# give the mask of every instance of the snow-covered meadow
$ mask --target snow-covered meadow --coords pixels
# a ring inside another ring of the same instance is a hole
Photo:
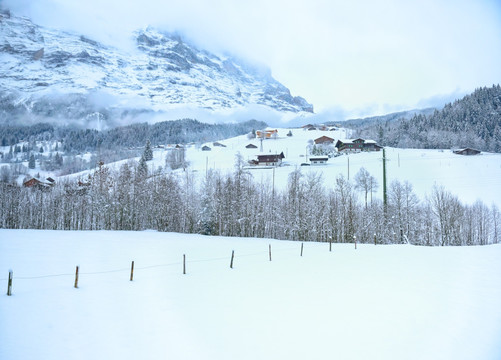
[[[329,159],[328,164],[308,166],[300,166],[309,159],[308,149],[316,138],[327,136],[336,140],[350,138],[350,129],[339,128],[335,131],[324,131],[318,130],[308,131],[301,128],[279,128],[277,139],[265,139],[261,144],[259,139],[250,139],[245,135],[217,141],[226,147],[214,146],[212,142],[186,146],[187,171],[196,175],[200,180],[209,169],[224,173],[234,171],[237,153],[241,155],[244,162],[255,159],[259,155],[284,153],[285,157],[283,164],[274,170],[249,167],[249,172],[255,182],[274,183],[278,189],[285,189],[289,174],[299,167],[303,174],[314,173],[321,174],[326,188],[334,188],[336,176],[342,175],[351,181],[362,167],[377,179],[379,186],[373,197],[383,198],[383,152],[366,152],[340,156]],[[407,181],[413,186],[413,190],[421,200],[430,195],[434,186],[442,186],[465,204],[472,204],[479,200],[489,207],[494,204],[501,209],[501,154],[484,152],[475,156],[456,155],[449,149],[405,149],[386,147],[387,183],[389,187],[393,179],[402,182]],[[166,158],[173,148],[172,143],[170,147],[155,148],[153,152],[154,158],[148,162],[149,171],[153,173],[160,168],[166,169]],[[127,159],[105,165],[117,171]],[[61,178],[87,178],[89,171],[78,173]],[[202,145],[210,146],[211,151],[202,151]],[[245,148],[249,144],[256,145],[256,149]],[[185,175],[182,169],[178,169],[179,174]],[[285,136],[290,130],[292,137]]]
[[[367,152],[341,156],[329,159],[328,164],[312,166],[300,166],[307,161],[309,142],[324,135],[336,140],[350,138],[349,130],[341,128],[336,131],[289,129],[278,129],[278,139],[267,139],[261,144],[259,139],[248,139],[246,135],[218,141],[227,147],[219,147],[207,142],[212,151],[202,151],[200,147],[188,147],[186,156],[189,163],[189,170],[204,175],[208,169],[212,169],[225,172],[234,170],[236,153],[240,153],[244,161],[256,159],[257,155],[285,153],[283,165],[275,169],[274,183],[277,188],[285,188],[288,180],[288,174],[299,167],[304,174],[312,172],[321,173],[326,187],[333,188],[338,174],[353,180],[357,172],[363,167],[378,180],[379,187],[374,197],[383,198],[383,169],[382,152]],[[490,206],[494,204],[501,208],[501,154],[485,153],[475,156],[456,155],[449,149],[403,149],[386,147],[387,165],[387,182],[389,186],[393,180],[409,181],[418,197],[422,200],[431,193],[434,186],[444,186],[446,190],[457,196],[461,202],[472,204],[479,200]],[[249,169],[255,181],[273,183],[273,169]],[[154,152],[155,158],[150,165],[152,169],[165,165],[165,157],[168,149]],[[249,144],[254,144],[258,149],[248,149],[244,147]],[[285,136],[290,130],[293,136]]]
[[[501,359],[501,246],[463,247],[415,247],[407,245],[376,246],[372,245],[334,244],[330,253],[328,243],[305,243],[302,257],[299,242],[253,239],[210,237],[148,231],[142,232],[0,230],[0,360],[27,359],[275,359]],[[14,272],[12,296],[6,296],[8,269]],[[80,265],[79,289],[73,288],[75,265]],[[135,261],[134,281],[129,281],[131,260]],[[182,274],[182,254],[187,258],[187,275]],[[229,266],[232,249],[235,253],[233,270]],[[272,262],[269,261],[268,244],[272,247]]]

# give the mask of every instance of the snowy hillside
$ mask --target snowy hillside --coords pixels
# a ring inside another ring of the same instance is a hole
[[[107,46],[82,36],[42,27],[33,23],[28,19],[1,12],[0,20],[0,121],[7,121],[32,119],[37,120],[49,119],[92,120],[99,113],[100,120],[118,122],[125,117],[133,118],[145,113],[181,108],[189,109],[198,108],[213,110],[236,109],[252,105],[283,112],[313,112],[313,106],[300,97],[293,97],[288,89],[273,78],[270,71],[229,57],[221,57],[195,47],[177,35],[162,32],[150,27],[131,33],[131,42],[134,48],[127,51]]]
[[[261,143],[259,139],[248,139],[246,135],[219,141],[218,142],[226,147],[214,146],[212,142],[204,144],[212,149],[204,152],[200,146],[191,146],[187,148],[186,155],[190,170],[202,177],[211,169],[226,172],[234,171],[236,155],[240,154],[245,162],[256,159],[259,154],[279,154],[283,152],[285,156],[282,166],[271,168],[249,167],[247,169],[255,181],[272,183],[275,176],[275,186],[280,189],[285,189],[289,174],[300,167],[302,173],[307,174],[314,173],[322,175],[326,187],[333,188],[335,184],[335,178],[340,174],[352,180],[362,167],[378,180],[379,186],[378,191],[373,195],[382,200],[383,188],[382,152],[369,152],[331,157],[325,165],[300,166],[308,162],[313,141],[322,136],[327,136],[336,140],[349,138],[351,133],[346,129],[340,128],[334,131],[291,129],[278,129],[277,139],[266,139]],[[424,199],[431,191],[434,185],[442,185],[448,190],[459,197],[460,201],[472,204],[479,199],[489,206],[494,203],[501,208],[501,188],[499,184],[501,177],[501,154],[483,153],[477,156],[459,156],[448,150],[386,148],[388,187],[393,180],[410,182],[419,198]],[[152,170],[165,166],[165,159],[170,149],[155,149],[154,160],[148,164]],[[117,170],[124,161],[109,166]],[[245,148],[249,144],[256,145],[255,149]],[[290,131],[292,136],[285,136]]]
[[[264,359],[333,359],[416,360],[420,359],[493,360],[501,358],[501,286],[499,281],[501,249],[499,245],[476,247],[416,247],[405,245],[378,246],[368,245],[334,244],[330,253],[327,243],[305,243],[302,257],[299,242],[216,237],[150,232],[76,232],[13,230],[0,230],[0,339],[0,359],[5,360],[30,359],[48,360],[79,359],[182,359],[187,360]],[[13,269],[12,296],[5,296],[8,269]],[[73,288],[75,265],[80,267],[78,289]],[[131,260],[135,262],[133,282],[129,281]],[[182,254],[186,254],[186,276],[182,272]],[[235,250],[234,267],[230,269],[231,250]],[[269,262],[269,243],[273,261]]]

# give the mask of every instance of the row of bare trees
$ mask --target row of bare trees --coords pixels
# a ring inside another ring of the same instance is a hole
[[[49,189],[25,188],[5,183],[0,183],[0,228],[62,229],[67,230],[134,230],[155,229],[163,231],[246,237],[262,237],[306,241],[358,242],[383,244],[404,243],[423,245],[484,245],[500,242],[501,216],[497,206],[488,207],[481,202],[470,205],[464,204],[455,196],[442,187],[435,187],[427,199],[418,199],[410,183],[395,181],[389,185],[387,205],[372,196],[378,185],[376,180],[363,168],[356,175],[353,182],[340,175],[327,185],[320,173],[302,173],[300,168],[290,172],[286,189],[276,189],[272,182],[257,181],[244,169],[242,157],[237,157],[234,171],[226,174],[210,171],[199,181],[188,171],[177,171],[164,174],[150,173],[136,162],[124,163],[117,173],[102,165],[89,178],[77,185],[74,180],[60,183]]]

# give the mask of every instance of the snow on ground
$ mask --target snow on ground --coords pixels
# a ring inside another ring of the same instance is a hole
[[[340,129],[336,131],[307,130],[295,128],[291,129],[278,129],[278,139],[264,139],[262,152],[260,139],[248,139],[246,135],[217,141],[227,147],[214,146],[212,142],[201,144],[210,146],[211,151],[202,151],[201,146],[190,145],[186,147],[186,157],[189,164],[188,170],[197,174],[201,180],[207,170],[212,169],[225,173],[234,171],[236,155],[239,152],[245,162],[255,159],[261,154],[279,154],[283,152],[285,156],[283,166],[275,168],[275,186],[280,189],[285,189],[289,174],[299,167],[303,174],[314,173],[322,173],[326,188],[334,188],[336,177],[341,174],[352,181],[362,166],[379,181],[379,189],[373,196],[382,199],[383,195],[383,170],[382,151],[351,154],[332,158],[324,165],[300,166],[307,161],[307,149],[309,142],[323,136],[331,137],[336,141],[350,136],[347,129]],[[419,149],[403,149],[386,147],[387,165],[387,182],[388,188],[393,180],[409,181],[419,199],[424,200],[426,195],[430,195],[434,185],[443,185],[445,189],[456,195],[463,203],[472,204],[479,199],[488,206],[495,204],[501,209],[501,154],[485,153],[474,156],[455,155],[451,150]],[[148,163],[151,172],[157,171],[159,167],[165,168],[165,159],[172,147],[153,148],[154,159]],[[264,169],[255,168],[249,171],[255,181],[272,184],[273,172],[272,168]],[[121,165],[129,160],[123,160],[105,165],[118,171]],[[85,171],[80,173],[69,175],[68,178],[86,178],[89,172]],[[249,144],[257,145],[257,149],[248,149],[244,147]],[[289,130],[294,136],[287,137]]]
[[[300,257],[300,243],[262,239],[227,238],[152,232],[76,232],[21,230],[0,230],[0,359],[184,359],[381,359],[501,359],[501,245],[477,247],[415,247],[407,245],[376,246],[370,245],[334,244],[332,253],[326,243],[304,243],[304,255]],[[6,296],[8,269],[14,270],[13,296]],[[79,289],[73,288],[75,264],[80,266]],[[187,255],[187,275],[182,274],[182,254]],[[135,261],[134,282],[129,281],[131,259]],[[231,250],[235,250],[234,269],[229,269]],[[268,244],[272,245],[272,262],[268,258]]]
[[[303,129],[291,129],[293,137],[286,137],[288,129],[278,129],[279,138],[263,140],[263,152],[260,151],[260,139],[249,140],[245,135],[218,142],[228,147],[214,147],[210,142],[211,152],[192,147],[187,150],[187,157],[192,169],[202,174],[208,169],[215,169],[223,171],[233,171],[235,162],[235,154],[239,152],[245,161],[256,159],[258,154],[278,154],[283,151],[285,157],[283,166],[275,169],[275,185],[279,188],[285,188],[289,173],[299,167],[304,174],[312,172],[323,174],[325,187],[334,188],[336,177],[340,174],[352,180],[362,166],[379,181],[379,191],[374,195],[382,199],[383,170],[382,151],[345,155],[329,159],[327,165],[299,166],[306,161],[308,141],[324,136],[332,137],[336,141],[350,136],[345,128],[334,131],[307,131]],[[386,148],[387,166],[387,183],[389,187],[392,180],[409,181],[420,199],[430,194],[434,185],[442,185],[449,191],[458,196],[462,202],[471,204],[480,199],[488,206],[494,203],[501,208],[501,154],[485,153],[475,156],[456,155],[450,150],[401,149],[395,148]],[[273,171],[269,169],[251,169],[254,180],[272,183]],[[258,149],[246,149],[245,146],[250,143],[256,145]]]

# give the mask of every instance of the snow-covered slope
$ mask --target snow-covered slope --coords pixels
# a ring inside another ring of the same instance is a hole
[[[0,356],[1,360],[132,359],[234,360],[323,359],[421,360],[425,359],[492,360],[501,358],[500,336],[501,332],[501,285],[499,281],[501,245],[470,247],[415,247],[407,245],[376,246],[368,245],[334,244],[330,253],[328,243],[305,243],[302,258],[300,254],[300,243],[265,239],[211,237],[153,232],[57,231],[9,230],[1,229],[0,234]],[[8,269],[13,269],[14,279],[11,297],[6,295]],[[75,265],[80,265],[78,289],[73,288]],[[182,254],[186,254],[187,275],[182,274]],[[135,261],[134,280],[129,282],[131,260]],[[230,269],[231,250],[235,250],[234,268]],[[272,248],[272,262],[268,256],[269,243]]]
[[[212,142],[203,144],[210,147],[211,151],[203,151],[201,146],[190,145],[186,146],[186,158],[189,163],[188,170],[198,175],[200,179],[211,169],[224,173],[233,171],[237,154],[240,154],[245,162],[256,159],[260,155],[284,153],[283,164],[275,169],[249,166],[247,170],[255,181],[273,183],[280,189],[286,189],[289,174],[299,167],[304,175],[313,174],[321,174],[326,188],[334,188],[337,176],[342,175],[352,181],[362,167],[378,180],[379,187],[374,196],[382,200],[383,195],[383,169],[382,152],[366,152],[330,158],[326,164],[320,165],[300,166],[305,163],[309,164],[310,153],[313,141],[322,136],[327,136],[336,140],[350,138],[349,130],[342,128],[332,131],[279,128],[277,139],[266,139],[261,143],[259,139],[249,139],[245,135],[217,141],[226,147],[214,146]],[[449,149],[403,149],[386,147],[388,187],[395,180],[412,184],[414,192],[422,200],[432,192],[434,185],[443,186],[465,203],[472,204],[479,200],[488,206],[495,205],[501,208],[501,188],[499,184],[501,177],[501,154],[484,152],[475,156],[456,155]],[[148,163],[151,171],[166,166],[165,160],[171,150],[165,147],[154,149],[154,159]],[[121,164],[128,160],[124,160],[106,165],[118,171]],[[90,171],[86,171],[81,173],[70,175],[71,178],[85,178]],[[256,148],[245,148],[252,143]],[[477,177],[470,174],[482,174]],[[285,135],[290,131],[292,136]]]
[[[358,171],[363,167],[378,180],[379,186],[376,196],[382,200],[383,194],[383,169],[382,152],[369,152],[333,157],[324,165],[301,166],[302,162],[307,164],[312,141],[322,136],[327,136],[336,140],[350,138],[349,130],[341,128],[335,131],[323,131],[319,130],[307,131],[303,129],[278,129],[278,138],[263,140],[262,151],[259,139],[248,140],[244,135],[219,142],[228,147],[213,147],[210,142],[211,151],[202,151],[198,148],[192,147],[187,150],[187,158],[193,169],[205,174],[206,168],[223,171],[234,171],[235,154],[240,153],[245,161],[256,159],[258,155],[284,153],[283,165],[275,169],[274,182],[276,186],[285,189],[288,179],[288,174],[300,167],[303,174],[315,173],[322,174],[325,186],[334,189],[336,176],[341,175],[353,181]],[[425,196],[430,195],[434,185],[443,186],[463,202],[470,204],[480,200],[489,206],[494,203],[501,208],[501,154],[484,152],[475,156],[456,155],[449,149],[405,149],[386,147],[387,183],[389,187],[393,179],[402,182],[407,181],[412,184],[414,190],[420,199],[424,200]],[[272,169],[256,169],[250,168],[250,172],[256,181],[272,181],[273,173]],[[251,143],[258,147],[252,150],[245,147]],[[292,137],[285,136],[290,130]]]
[[[301,97],[293,97],[288,89],[273,78],[269,70],[246,64],[233,58],[217,56],[187,43],[180,36],[161,32],[149,26],[130,35],[135,48],[127,51],[106,46],[83,36],[38,26],[28,19],[0,12],[0,122],[19,118],[47,118],[82,119],[99,111],[104,119],[128,116],[147,111],[159,111],[182,107],[189,107],[213,110],[232,109],[252,105],[261,106],[281,112],[312,112],[314,108]]]

